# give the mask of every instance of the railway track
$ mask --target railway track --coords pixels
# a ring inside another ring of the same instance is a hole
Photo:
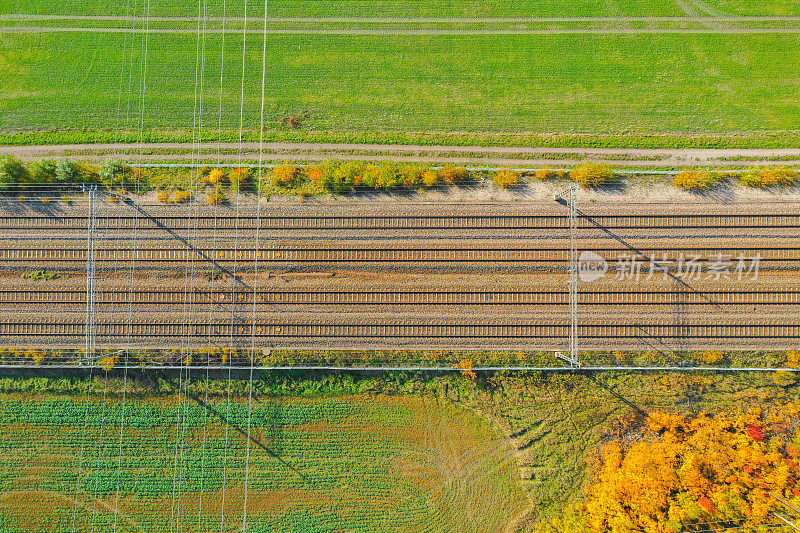
[[[254,339],[275,345],[296,339],[327,340],[335,339],[354,340],[377,339],[383,340],[402,339],[417,341],[435,339],[456,341],[461,340],[493,342],[499,339],[505,342],[539,340],[565,340],[569,332],[569,324],[535,322],[531,320],[489,324],[444,323],[441,319],[427,320],[413,323],[404,318],[387,323],[374,320],[369,323],[296,323],[288,321],[273,320],[239,324],[198,322],[186,323],[153,323],[138,321],[127,323],[97,322],[95,326],[98,343],[127,338],[170,341],[176,344],[200,342],[204,347],[209,339],[226,343],[231,339]],[[680,340],[705,339],[746,340],[778,339],[791,343],[800,341],[800,321],[795,320],[787,323],[737,324],[712,323],[670,324],[645,323],[605,324],[586,322],[579,325],[578,334],[581,339],[606,340]],[[85,323],[64,321],[42,322],[23,322],[1,321],[0,336],[17,339],[70,339],[82,344],[85,333]]]
[[[95,218],[98,230],[131,230],[152,231],[169,229],[174,230],[211,231],[233,230],[248,231],[259,227],[263,230],[391,230],[414,229],[434,230],[535,229],[569,229],[568,215],[530,215],[508,214],[486,215],[438,215],[358,215],[280,216],[268,215],[259,217],[245,215],[237,217],[226,216],[110,216],[102,215]],[[722,214],[644,215],[598,215],[588,214],[578,218],[578,228],[591,228],[599,226],[609,229],[781,229],[800,228],[800,215],[783,214],[779,215],[747,214],[727,215]],[[87,216],[28,216],[5,215],[0,217],[0,230],[86,230]]]
[[[135,248],[105,247],[96,250],[95,258],[96,262],[117,262],[134,261],[142,263],[168,263],[178,264],[203,260],[221,263],[245,263],[258,261],[267,264],[368,264],[481,263],[488,267],[491,263],[507,264],[522,263],[568,263],[570,248],[564,246],[535,248],[515,246],[461,247],[457,248],[415,247],[300,247],[276,245],[257,249],[253,247],[168,248],[139,247]],[[593,251],[611,262],[628,259],[633,256],[650,258],[659,261],[675,262],[697,256],[697,261],[706,262],[724,258],[758,258],[762,262],[783,262],[800,261],[800,248],[780,248],[773,246],[733,246],[629,247],[620,245],[607,247],[581,247],[580,251]],[[32,263],[39,265],[85,265],[87,250],[81,247],[49,247],[45,248],[0,248],[0,264],[21,265]]]
[[[564,291],[365,291],[258,290],[255,294],[255,303],[262,305],[319,305],[332,306],[373,305],[453,306],[470,305],[491,306],[568,305],[569,295]],[[578,304],[637,305],[786,305],[800,304],[800,290],[772,291],[745,290],[741,291],[721,290],[687,290],[647,291],[582,291],[578,293]],[[238,290],[194,290],[190,291],[146,290],[120,291],[100,290],[95,293],[94,305],[181,305],[189,303],[196,305],[228,304],[237,303],[253,305],[254,291]],[[7,290],[0,290],[0,303],[14,305],[36,305],[71,304],[83,306],[86,302],[86,290]]]

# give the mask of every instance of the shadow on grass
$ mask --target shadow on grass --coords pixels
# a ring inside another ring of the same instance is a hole
[[[198,396],[185,389],[186,396],[191,399],[215,418],[247,439],[254,445],[282,464],[286,468],[294,473],[306,483],[311,482],[298,469],[291,464],[287,462],[276,452],[254,437],[252,433],[244,429],[237,425]],[[164,377],[164,381],[172,385],[175,390],[179,392],[180,388],[172,378]]]
[[[599,387],[611,394],[615,398],[629,407],[634,410],[637,414],[647,416],[647,413],[637,405],[609,387],[606,384],[599,380],[597,374],[593,372],[586,374],[589,379]]]

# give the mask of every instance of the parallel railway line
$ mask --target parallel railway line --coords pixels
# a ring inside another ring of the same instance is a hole
[[[114,262],[133,261],[151,263],[178,263],[202,259],[222,263],[243,263],[256,261],[276,264],[299,263],[336,264],[403,263],[419,264],[452,263],[481,263],[488,267],[493,263],[509,264],[518,263],[568,263],[570,250],[567,246],[547,247],[498,246],[453,248],[422,246],[351,247],[345,248],[274,245],[257,249],[251,246],[235,248],[231,247],[186,248],[142,247],[135,248],[107,246],[97,249],[95,257],[96,262]],[[643,256],[658,261],[678,261],[682,253],[684,261],[695,255],[700,262],[741,257],[753,258],[758,257],[761,262],[775,262],[800,261],[800,248],[780,248],[773,246],[732,246],[638,247],[618,246],[582,246],[580,251],[593,251],[610,261]],[[53,265],[83,265],[86,261],[86,249],[78,247],[18,248],[0,248],[0,262],[12,265],[29,263]]]
[[[345,290],[314,291],[310,290],[259,290],[255,295],[255,303],[263,305],[373,305],[458,306],[462,305],[503,306],[568,305],[567,291],[523,290],[513,291],[453,291],[389,290],[369,291]],[[599,291],[583,290],[578,293],[578,303],[584,304],[629,305],[686,305],[690,304],[713,305],[800,305],[800,290],[771,291],[747,290],[687,290]],[[146,305],[150,304],[181,305],[190,302],[195,305],[253,304],[254,293],[246,289],[229,290],[193,290],[188,292],[161,290],[98,290],[95,295],[95,305]],[[64,304],[85,305],[86,290],[14,290],[2,289],[0,293],[0,302],[9,305],[43,305]]]
[[[190,228],[195,231],[230,230],[255,230],[259,224],[262,230],[299,230],[436,229],[569,229],[569,217],[562,214],[545,215],[509,214],[464,215],[366,215],[277,216],[273,215],[261,216],[259,223],[257,217],[244,215],[238,217],[201,215],[193,218],[169,215],[135,216],[96,216],[97,230],[134,229],[148,231],[169,229],[178,230]],[[591,228],[598,225],[608,229],[737,229],[800,228],[800,214],[782,214],[778,215],[748,214],[726,215],[721,214],[643,215],[602,215],[587,214],[579,218],[579,227]],[[87,216],[47,216],[5,215],[0,218],[0,230],[19,230],[46,229],[50,230],[85,229],[87,225]]]
[[[296,339],[358,339],[404,339],[421,340],[428,339],[457,340],[514,341],[567,339],[569,324],[539,322],[517,318],[505,323],[448,323],[440,319],[412,321],[398,318],[387,323],[372,319],[369,323],[347,323],[343,321],[327,323],[297,323],[275,319],[237,324],[228,322],[157,323],[138,321],[128,323],[96,322],[98,341],[129,338],[174,341],[206,344],[210,340],[226,343],[232,338],[241,340],[253,338],[276,345]],[[713,339],[740,340],[779,339],[795,343],[800,337],[800,321],[753,324],[695,323],[684,324],[634,323],[606,324],[587,322],[578,325],[579,338],[600,340],[671,339]],[[11,338],[62,338],[82,342],[85,329],[84,322],[54,321],[50,322],[18,321],[0,321],[0,336]]]
[[[327,346],[399,346],[560,348],[569,336],[569,325],[561,316],[569,301],[566,290],[531,289],[503,290],[461,290],[387,289],[338,284],[335,290],[240,288],[152,290],[146,285],[94,292],[96,345],[110,347],[125,340],[138,347],[194,347],[248,345],[252,338],[258,347]],[[418,214],[314,214],[314,206],[295,216],[272,208],[268,216],[181,216],[143,213],[132,216],[96,216],[96,229],[104,243],[93,254],[99,272],[130,266],[138,271],[173,270],[176,274],[211,269],[225,274],[235,264],[238,272],[246,272],[257,262],[264,270],[365,269],[553,269],[562,271],[569,264],[568,217],[564,214]],[[800,288],[791,286],[783,290],[681,288],[673,285],[668,290],[594,290],[583,286],[577,302],[604,311],[580,321],[577,336],[587,345],[607,348],[657,345],[784,347],[800,343],[800,320],[795,320],[794,306],[800,304]],[[580,230],[609,230],[593,237],[581,231],[579,251],[593,251],[609,262],[611,277],[615,262],[635,257],[646,266],[648,259],[673,268],[679,262],[693,259],[707,267],[716,262],[758,259],[763,269],[800,269],[800,247],[795,245],[800,214],[732,214],[698,213],[677,215],[587,215],[579,219]],[[9,312],[0,323],[0,336],[5,344],[80,347],[86,336],[86,326],[76,311],[87,305],[85,290],[0,288],[0,301]],[[0,232],[42,235],[16,247],[10,242],[0,243],[0,266],[10,269],[85,270],[88,250],[77,239],[86,238],[87,216],[9,216],[0,217]],[[253,311],[251,319],[218,311],[238,304]],[[250,233],[258,227],[273,238],[254,248]],[[115,306],[136,310],[133,321],[116,319]],[[210,242],[211,233],[237,230],[238,241],[214,234],[218,241]],[[173,306],[193,306],[179,322]],[[74,243],[47,242],[61,235],[75,235]],[[753,316],[757,305],[770,306],[764,317]],[[406,230],[412,241],[389,231]],[[634,306],[661,306],[638,313]],[[730,232],[753,236],[743,242]],[[473,235],[492,239],[482,245]]]

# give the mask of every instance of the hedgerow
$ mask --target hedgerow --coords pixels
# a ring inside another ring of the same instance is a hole
[[[516,172],[505,168],[490,174],[489,170],[472,170],[448,164],[438,168],[425,164],[407,163],[328,160],[306,165],[287,162],[268,170],[255,172],[247,168],[230,169],[207,167],[195,169],[176,167],[133,167],[114,160],[107,161],[98,166],[66,159],[57,161],[47,160],[32,162],[27,166],[12,156],[2,156],[0,160],[0,191],[22,190],[29,184],[45,184],[55,187],[80,184],[96,184],[118,193],[130,190],[140,193],[156,190],[162,192],[159,199],[172,204],[171,191],[182,191],[178,195],[185,198],[174,203],[188,200],[186,191],[201,191],[212,187],[211,196],[224,202],[227,193],[294,194],[302,197],[325,194],[341,194],[367,190],[419,190],[447,185],[462,185],[490,180],[498,187],[507,188],[527,180],[535,181],[570,179],[590,189],[612,184],[618,177],[610,166],[604,163],[586,162],[571,171],[544,168],[531,172]],[[724,179],[735,179],[744,185],[754,187],[790,186],[800,182],[800,172],[783,166],[764,169],[724,173],[701,170],[683,171],[672,180],[675,186],[690,190],[703,190]]]
[[[475,367],[488,366],[552,366],[558,362],[550,351],[532,351],[489,350],[477,352],[462,352],[454,350],[256,350],[221,348],[128,350],[122,360],[133,366],[201,366],[206,365],[224,367],[249,365],[251,360],[260,366],[289,366],[304,365],[363,366],[401,365],[444,368],[468,359]],[[792,370],[800,367],[800,353],[796,351],[697,351],[693,352],[629,351],[610,350],[581,352],[581,359],[584,363],[602,366],[616,365],[629,366],[695,366],[699,363],[711,367],[750,366]],[[69,364],[84,366],[86,359],[84,350],[27,349],[9,347],[0,349],[0,364],[13,365],[33,362],[38,365]],[[109,357],[117,351],[100,351],[95,358]],[[43,280],[53,275],[47,273]]]
[[[746,186],[753,187],[768,188],[778,186],[788,186],[795,185],[800,179],[800,172],[784,167],[778,167],[776,168],[757,170],[752,170],[739,174],[738,179],[740,183]]]
[[[29,165],[28,169],[31,181],[35,183],[44,183],[55,182],[57,177],[57,163],[52,160],[37,160],[39,161],[34,161]]]
[[[2,156],[0,159],[0,190],[8,190],[16,185],[26,181],[29,175],[28,171],[18,159],[12,156]]]
[[[76,163],[70,160],[61,160],[56,163],[55,177],[56,175],[56,181],[62,183],[71,183],[79,181],[80,175]]]
[[[471,174],[462,167],[446,166],[438,170],[429,166],[410,163],[399,165],[391,161],[384,161],[379,164],[368,163],[361,161],[345,161],[327,160],[302,167],[285,163],[274,168],[267,183],[262,183],[261,194],[293,192],[302,194],[344,193],[367,189],[386,190],[403,189],[412,190],[435,187],[442,183],[453,184],[464,183]]]

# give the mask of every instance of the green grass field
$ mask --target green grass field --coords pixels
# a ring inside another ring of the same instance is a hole
[[[795,130],[800,128],[799,79],[787,57],[800,54],[800,38],[788,35],[659,35],[377,36],[273,35],[268,39],[265,114],[267,127],[276,128],[280,117],[308,110],[307,129],[318,130],[478,131],[645,132],[710,132]],[[4,131],[61,128],[138,128],[142,64],[139,40],[122,73],[124,57],[121,34],[52,33],[0,35],[0,122]],[[217,128],[221,36],[207,35],[202,98],[195,107],[195,36],[158,34],[150,35],[144,117],[145,128],[191,128],[195,111],[202,108],[203,128]],[[222,111],[224,127],[238,127],[241,37],[227,36]],[[245,92],[245,127],[257,126],[260,106],[260,36],[248,38]]]
[[[268,35],[266,52],[265,123],[268,133],[280,132],[279,119],[308,110],[303,132],[536,132],[643,135],[648,133],[756,135],[800,130],[799,79],[791,61],[800,51],[799,34],[587,34],[505,35]],[[199,124],[207,132],[217,127],[221,112],[223,129],[239,129],[243,36],[208,34],[198,41],[193,22],[154,21],[152,28],[182,28],[189,33],[150,35],[145,56],[143,34],[43,31],[14,34],[13,26],[90,26],[142,27],[144,21],[28,20],[16,21],[0,18],[0,133],[57,130],[176,130],[175,140]],[[288,1],[269,3],[270,17],[519,17],[720,16],[735,15],[780,16],[800,15],[800,3],[788,0],[626,0],[615,2],[558,0],[511,2],[385,0]],[[77,2],[0,0],[0,14],[142,15],[146,2]],[[247,34],[244,67],[244,127],[251,133],[260,123],[261,34]],[[211,1],[198,5],[154,0],[149,4],[151,17],[244,15],[244,3]],[[315,22],[271,22],[271,28],[403,28],[403,23]],[[603,22],[531,22],[526,29],[602,28]],[[257,31],[264,7],[260,2],[248,2],[249,29]],[[440,22],[414,27],[445,31],[465,25],[479,31],[485,26]],[[705,23],[650,22],[651,26],[716,29]],[[796,27],[797,21],[749,22],[754,27]],[[512,22],[490,22],[505,31],[519,25]],[[45,135],[31,141],[48,142]],[[219,21],[208,24],[219,31]]]
[[[253,406],[248,488],[247,532],[373,531],[495,531],[529,505],[516,480],[513,455],[490,424],[470,411],[424,398],[363,395],[313,399],[257,399]],[[104,399],[99,391],[86,402],[84,395],[11,393],[0,395],[0,448],[0,526],[3,531],[241,531],[244,509],[247,419],[247,398],[237,397],[229,406],[223,397],[211,397],[206,410],[203,394],[187,399],[177,395],[126,398],[124,429],[120,440],[122,401],[117,394]]]
[[[732,15],[783,16],[800,14],[800,7],[792,0],[696,0],[680,3],[673,0],[625,0],[614,2],[606,2],[599,0],[522,0],[518,2],[499,0],[478,1],[474,0],[338,0],[325,1],[304,0],[269,0],[268,13],[271,17],[547,17],[626,16],[684,16],[696,11],[703,13],[721,12]],[[1,0],[0,13],[94,15],[124,15],[145,10],[144,0],[104,2],[97,0],[86,2],[78,0],[38,0],[32,3],[20,0]],[[150,4],[151,16],[195,16],[198,12],[198,2],[170,2],[166,0],[153,0]],[[214,16],[221,16],[223,8],[223,0],[210,0],[199,6]],[[244,12],[244,2],[226,1],[224,6],[227,16],[241,16]],[[247,16],[258,17],[263,16],[264,2],[248,1]]]

